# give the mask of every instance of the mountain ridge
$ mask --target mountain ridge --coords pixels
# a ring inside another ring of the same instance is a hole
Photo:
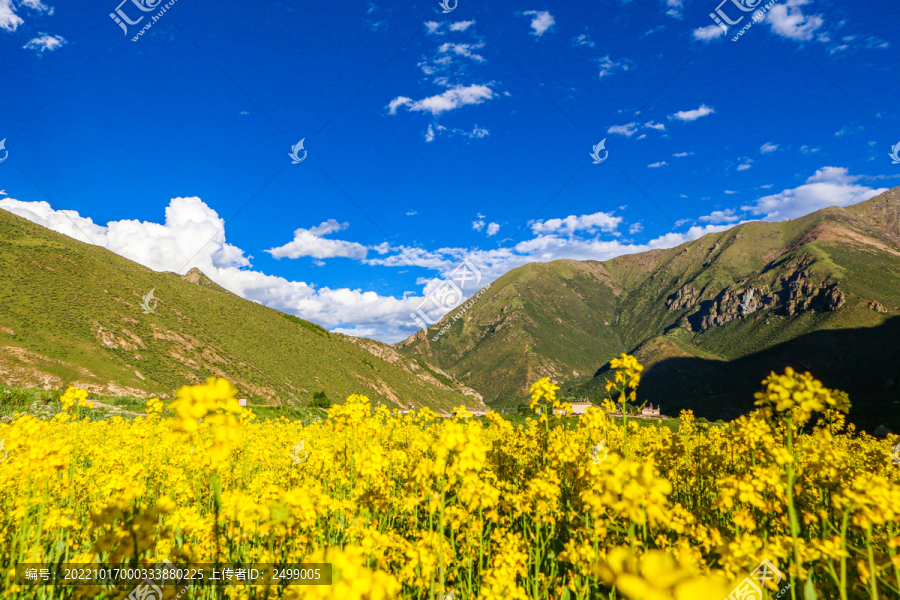
[[[652,381],[655,365],[683,352],[695,358],[716,357],[726,362],[760,354],[817,331],[879,327],[900,312],[900,187],[848,208],[829,207],[797,219],[774,223],[753,221],[670,248],[617,257],[607,261],[557,261],[525,265],[500,277],[464,317],[453,323],[452,312],[432,327],[439,328],[451,322],[450,329],[435,344],[421,331],[394,346],[402,352],[428,359],[481,393],[491,406],[513,406],[526,396],[528,382],[549,375],[570,394],[599,398],[603,395],[604,366],[610,358],[622,352],[643,354]],[[832,372],[813,374],[847,383],[829,363],[821,366]],[[755,310],[749,313],[740,307],[751,291],[756,301]],[[751,378],[754,387],[768,372],[758,371]],[[654,384],[656,394],[665,394],[664,384]],[[879,371],[878,376],[890,382],[894,375]],[[742,389],[743,398],[752,397],[753,389]],[[745,360],[747,370],[757,369]]]
[[[225,377],[235,384],[242,396],[260,403],[308,402],[314,392],[324,391],[331,400],[339,402],[354,392],[395,407],[428,406],[443,413],[460,404],[482,406],[480,396],[472,390],[377,341],[352,338],[242,298],[226,290],[195,267],[182,276],[171,272],[156,272],[106,250],[53,232],[7,211],[0,211],[0,379],[11,385],[51,388],[74,385],[105,395],[170,396],[180,385],[200,382],[209,376]],[[152,288],[154,311],[145,314],[140,304]]]

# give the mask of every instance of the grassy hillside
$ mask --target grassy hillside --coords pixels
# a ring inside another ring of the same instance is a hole
[[[670,415],[688,406],[711,420],[735,415],[752,408],[752,394],[768,371],[789,365],[812,372],[830,386],[848,390],[857,408],[852,416],[863,423],[896,421],[900,400],[900,361],[894,360],[891,338],[900,308],[900,187],[848,209],[828,208],[799,219],[778,223],[751,222],[671,249],[624,256],[603,262],[565,260],[527,265],[502,276],[451,330],[434,343],[422,331],[396,346],[404,353],[426,358],[482,393],[493,406],[515,405],[526,396],[528,382],[549,375],[570,394],[598,399],[604,395],[605,363],[621,352],[636,353],[646,366],[644,391]],[[740,305],[752,289],[757,309],[749,313]]]
[[[316,325],[240,298],[224,290],[196,269],[183,276],[172,273],[158,273],[98,247],[88,245],[46,229],[0,209],[0,382],[22,387],[29,386],[57,389],[70,383],[106,395],[168,395],[185,383],[197,383],[212,375],[229,378],[253,403],[307,402],[314,392],[324,391],[332,401],[341,401],[351,393],[360,393],[391,406],[411,404],[445,410],[463,403],[473,406],[481,404],[477,395],[446,376],[439,381],[427,368],[378,342],[331,333]],[[153,312],[145,314],[140,305],[143,297],[152,289],[158,304]]]

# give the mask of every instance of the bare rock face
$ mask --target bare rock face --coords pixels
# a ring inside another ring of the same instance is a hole
[[[704,331],[714,326],[721,326],[735,319],[749,316],[758,310],[779,309],[786,316],[795,316],[808,311],[836,311],[843,307],[846,301],[844,292],[839,289],[838,283],[825,281],[818,284],[810,280],[811,271],[801,269],[782,279],[780,289],[771,292],[768,285],[761,285],[757,288],[750,286],[739,288],[725,288],[712,300],[701,300],[700,295],[694,296],[683,288],[670,297],[666,305],[669,310],[675,310],[688,306],[698,305],[697,310],[683,318],[679,325],[691,331]],[[748,299],[747,292],[753,289],[753,299]],[[749,311],[746,307],[748,300],[752,307]]]
[[[666,300],[666,308],[671,312],[693,307],[699,301],[699,293],[693,286],[689,285],[680,289]]]
[[[870,309],[880,313],[886,313],[887,309],[877,301],[871,301],[868,306]]]

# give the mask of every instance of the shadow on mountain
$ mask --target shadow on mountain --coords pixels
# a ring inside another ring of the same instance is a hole
[[[683,409],[692,409],[696,417],[704,417],[710,420],[729,420],[753,410],[754,393],[762,389],[761,381],[772,371],[781,373],[787,365],[801,372],[809,371],[828,388],[842,390],[849,394],[852,406],[848,421],[869,432],[882,423],[895,432],[900,432],[900,317],[894,317],[877,327],[821,331],[808,334],[758,353],[727,362],[681,357],[664,359],[645,370],[638,395],[644,400],[662,404],[664,414],[675,416]]]

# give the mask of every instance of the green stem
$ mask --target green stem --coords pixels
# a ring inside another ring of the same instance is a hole
[[[870,579],[870,594],[871,600],[878,600],[877,581],[877,572],[874,559],[874,552],[871,541],[871,522],[869,527],[866,531],[866,539],[869,563]]]
[[[799,548],[799,524],[794,504],[793,493],[795,475],[794,471],[793,434],[793,424],[791,418],[786,421],[788,426],[787,433],[787,447],[792,459],[787,466],[787,486],[786,493],[788,506],[790,526],[794,550],[794,557],[797,575],[796,578],[792,578],[791,594],[792,600],[796,599],[796,583],[800,581],[802,577],[802,563]]]

